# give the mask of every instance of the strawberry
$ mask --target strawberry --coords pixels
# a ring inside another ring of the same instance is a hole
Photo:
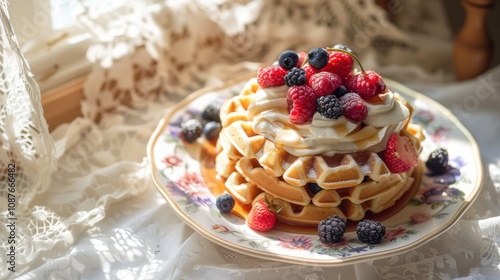
[[[383,159],[385,163],[389,169],[392,173],[402,173],[408,171],[417,166],[418,162],[418,155],[416,150],[409,138],[405,136],[401,136],[396,133],[390,134],[387,144],[386,149],[383,155]]]
[[[258,70],[257,77],[257,81],[260,87],[263,88],[280,86],[285,84],[284,78],[288,71],[278,66],[267,66],[269,67],[259,68]]]
[[[246,219],[247,225],[252,229],[260,231],[267,231],[274,227],[276,220],[276,213],[272,212],[270,208],[266,202],[261,200],[254,204],[251,209]]]

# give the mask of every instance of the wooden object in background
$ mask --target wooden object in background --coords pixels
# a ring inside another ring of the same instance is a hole
[[[86,77],[78,79],[51,91],[42,94],[42,104],[44,112],[44,116],[49,126],[49,131],[52,131],[61,124],[69,122],[80,116],[81,116],[81,108],[80,103],[84,98],[83,91],[83,87]]]
[[[493,0],[461,0],[462,4],[465,10],[466,15],[465,20],[454,41],[453,52],[454,70],[458,80],[465,80],[473,78],[486,71],[492,58],[493,48],[493,44],[487,30],[486,23],[488,13],[493,6]]]

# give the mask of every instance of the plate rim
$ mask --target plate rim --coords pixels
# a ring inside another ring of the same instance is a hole
[[[155,186],[165,199],[176,215],[195,231],[212,242],[232,250],[257,258],[274,261],[281,261],[294,264],[329,266],[340,266],[353,264],[365,261],[388,257],[387,254],[399,254],[421,246],[436,238],[450,229],[454,224],[458,222],[463,215],[477,197],[483,187],[484,179],[483,165],[479,147],[473,135],[451,111],[439,102],[412,89],[396,81],[386,78],[384,80],[389,88],[393,89],[397,92],[402,91],[407,95],[411,96],[414,100],[422,100],[426,103],[430,104],[437,109],[463,133],[473,150],[476,173],[476,185],[471,193],[465,197],[463,202],[455,212],[453,217],[445,223],[438,229],[434,229],[414,242],[391,249],[387,251],[375,252],[368,254],[353,256],[346,259],[342,258],[328,259],[301,259],[300,257],[280,254],[274,252],[258,250],[234,243],[208,231],[197,223],[184,211],[180,207],[173,197],[160,182],[157,169],[155,163],[154,148],[157,141],[168,125],[169,121],[174,114],[181,109],[197,98],[207,93],[220,90],[243,82],[255,76],[255,73],[249,73],[227,81],[220,85],[202,88],[193,92],[179,102],[168,108],[159,121],[148,142],[147,147],[147,156],[151,169],[151,175]]]

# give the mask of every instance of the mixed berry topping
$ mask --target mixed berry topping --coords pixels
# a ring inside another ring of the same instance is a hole
[[[308,85],[313,88],[317,96],[322,96],[329,95],[335,92],[342,83],[342,81],[338,75],[332,73],[326,72],[319,72],[312,75],[308,81]]]
[[[330,51],[329,54],[328,62],[326,66],[321,70],[339,75],[342,79],[346,77],[351,73],[354,61],[353,62],[352,54],[341,51]]]
[[[438,148],[431,153],[425,163],[426,167],[431,171],[431,176],[435,176],[444,174],[448,169],[448,151],[444,148]]]
[[[284,78],[288,71],[284,69],[279,66],[267,66],[269,67],[261,68],[259,69],[257,75],[257,81],[260,87],[263,88],[280,86],[285,84]]]
[[[306,85],[301,85],[299,86],[293,86],[288,89],[287,98],[289,110],[289,120],[293,123],[298,124],[302,124],[307,122],[311,120],[313,116],[316,111],[316,99],[317,97],[312,88]]]
[[[281,53],[278,59],[279,64],[259,69],[257,76],[258,83],[261,88],[274,87],[284,85],[290,88],[307,84],[308,88],[293,89],[288,94],[289,121],[296,124],[303,124],[311,121],[315,112],[332,119],[339,118],[341,110],[346,118],[354,122],[362,122],[368,116],[367,108],[364,102],[376,95],[386,91],[386,86],[379,74],[373,71],[365,71],[350,49],[344,45],[338,44],[331,48],[313,48],[308,53],[302,52],[298,53],[288,50]],[[338,102],[330,98],[318,100],[320,97],[332,95],[339,99],[348,94],[356,95],[361,98],[350,97],[345,99],[339,108]],[[358,63],[362,71],[356,74],[352,73],[354,61]],[[298,92],[306,92],[304,97],[294,96]],[[316,97],[314,104],[307,103],[313,101],[312,91]]]
[[[333,93],[337,98],[341,98],[343,96],[348,93],[348,92],[347,88],[343,85],[340,85]]]
[[[347,84],[347,89],[351,92],[355,92],[359,94],[364,100],[369,100],[374,96],[383,92],[386,90],[386,86],[381,77],[378,73],[369,70],[361,73],[359,73],[347,78],[348,79]]]
[[[326,95],[318,98],[317,99],[317,112],[321,114],[323,116],[330,119],[337,119],[341,117],[343,113],[343,111],[341,103],[338,98],[333,95]]]
[[[384,225],[377,221],[366,219],[361,221],[357,223],[356,232],[358,238],[361,242],[371,244],[375,244],[380,243],[385,234],[386,229]]]
[[[329,56],[328,52],[325,49],[321,48],[317,48],[310,50],[308,54],[309,64],[313,67],[317,69],[321,69],[327,65]]]
[[[285,80],[285,84],[289,87],[301,85],[304,85],[306,82],[306,72],[301,68],[294,67],[286,74],[284,78]]]
[[[358,94],[350,92],[352,93],[347,93],[341,97],[340,97],[339,101],[340,101],[344,116],[348,119],[355,122],[362,122],[367,117],[368,113],[367,108],[364,102]]]
[[[321,242],[325,244],[332,244],[337,243],[341,241],[346,229],[346,222],[343,218],[336,216],[338,215],[333,215],[320,222],[318,226],[318,234]]]
[[[280,67],[286,70],[290,70],[298,65],[299,61],[299,56],[296,52],[288,50],[281,53],[278,59],[278,63]]]

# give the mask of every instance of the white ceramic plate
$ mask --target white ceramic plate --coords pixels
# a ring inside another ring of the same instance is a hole
[[[439,147],[444,147],[449,151],[451,165],[456,167],[442,177],[429,177],[424,175],[418,190],[409,203],[393,216],[383,221],[387,229],[386,234],[381,243],[374,245],[361,243],[357,238],[355,232],[346,232],[343,242],[332,245],[323,245],[316,234],[300,234],[274,230],[263,233],[253,231],[247,227],[244,220],[233,214],[221,214],[215,206],[215,197],[202,174],[199,157],[203,149],[199,144],[186,145],[178,138],[180,123],[194,116],[199,116],[206,105],[215,100],[220,102],[239,93],[244,84],[251,77],[245,76],[217,88],[204,89],[194,93],[168,111],[162,119],[149,142],[147,150],[152,170],[152,177],[158,189],[178,216],[196,231],[213,242],[242,253],[261,258],[301,264],[315,264],[327,266],[342,265],[384,257],[416,248],[449,229],[460,217],[476,197],[482,185],[482,167],[477,144],[470,134],[450,111],[432,100],[401,85],[389,80],[385,82],[394,91],[399,93],[411,103],[415,110],[412,122],[422,125],[427,139],[422,143],[423,149],[420,157],[425,160],[430,152]]]

